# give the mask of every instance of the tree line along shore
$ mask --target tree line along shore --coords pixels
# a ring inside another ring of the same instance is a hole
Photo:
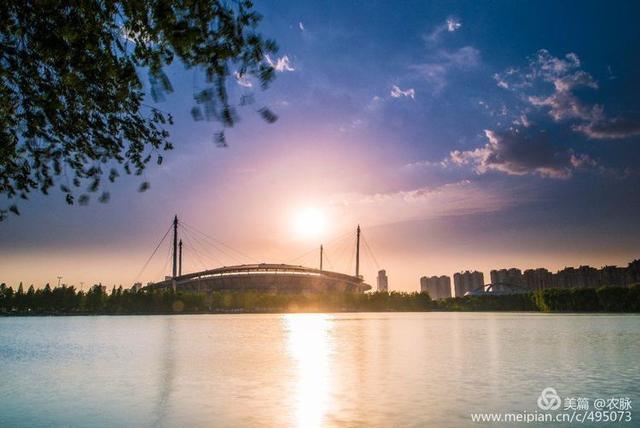
[[[114,288],[108,293],[103,286],[95,285],[86,292],[76,290],[74,286],[46,287],[37,289],[32,286],[25,292],[22,286],[15,290],[0,283],[0,315],[80,315],[103,314],[164,314],[187,313],[260,313],[295,312],[457,311],[519,311],[542,312],[640,312],[640,283],[625,288],[615,286],[595,288],[543,289],[521,294],[469,296],[434,300],[426,293],[380,292],[359,294],[341,293],[311,294],[278,294],[247,292],[229,292],[197,293],[166,290],[149,291]]]

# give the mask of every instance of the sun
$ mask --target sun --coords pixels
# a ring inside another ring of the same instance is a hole
[[[295,213],[293,226],[297,235],[302,238],[317,238],[321,236],[325,233],[327,225],[325,213],[319,209],[311,207],[306,207],[301,209],[300,209]]]

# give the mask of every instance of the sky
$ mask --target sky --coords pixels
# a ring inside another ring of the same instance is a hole
[[[158,280],[170,272],[168,238],[143,270],[145,263],[176,214],[185,225],[184,271],[249,262],[287,262],[316,267],[318,246],[325,243],[326,268],[352,273],[356,226],[360,223],[366,243],[361,263],[366,282],[374,285],[377,269],[387,269],[390,290],[418,291],[420,277],[476,269],[484,272],[488,283],[490,269],[545,267],[554,271],[567,266],[625,264],[640,256],[639,212],[640,204],[640,25],[639,2],[385,1],[262,1],[255,2],[263,18],[261,33],[278,41],[279,53],[268,59],[276,68],[277,80],[264,92],[250,79],[232,79],[228,85],[234,97],[253,92],[258,104],[240,110],[241,121],[227,133],[228,148],[217,147],[212,136],[221,129],[216,122],[195,122],[190,116],[194,93],[205,86],[201,73],[173,64],[167,71],[175,90],[156,106],[174,115],[175,123],[169,130],[175,146],[161,166],[152,165],[141,179],[125,178],[110,186],[110,203],[68,207],[60,193],[36,197],[20,206],[21,214],[0,223],[0,281],[37,285],[62,283],[121,285]],[[273,125],[261,120],[255,109],[267,104],[280,118]],[[136,192],[142,179],[152,184],[147,193]]]

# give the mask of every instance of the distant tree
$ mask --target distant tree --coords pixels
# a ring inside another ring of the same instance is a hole
[[[627,304],[626,304],[628,312],[640,312],[640,284],[634,284],[629,287]]]
[[[18,289],[14,297],[14,303],[17,309],[20,311],[24,310],[24,309],[26,305],[25,296],[26,298],[24,291],[23,284],[24,283],[20,282],[18,288]]]
[[[25,300],[27,308],[33,310],[36,305],[36,295],[35,290],[33,284],[31,284],[28,289],[27,293],[26,294]]]
[[[102,285],[96,283],[89,291],[86,296],[86,309],[92,312],[101,312],[104,308],[104,306],[107,301],[107,296]]]
[[[486,295],[450,298],[431,301],[427,293],[377,292],[360,294],[352,293],[314,293],[310,294],[292,293],[260,293],[253,291],[199,293],[168,290],[142,290],[136,291],[115,289],[108,295],[100,284],[92,287],[87,293],[77,292],[72,285],[34,290],[32,286],[25,295],[20,289],[16,292],[0,283],[0,312],[41,314],[46,313],[68,314],[78,312],[93,314],[124,314],[139,313],[164,314],[184,312],[237,311],[247,312],[356,311],[427,311],[434,310],[457,311],[531,311],[554,312],[588,312],[599,311],[622,312],[640,312],[640,286],[588,288],[570,289],[541,289],[534,292],[509,295]]]
[[[50,310],[52,307],[52,290],[49,283],[47,283],[41,293],[40,298],[41,303],[40,305],[40,309],[46,310]]]
[[[598,299],[600,303],[600,307],[603,311],[610,312],[622,312],[626,310],[630,303],[629,294],[629,287],[612,286],[610,287],[601,287],[596,290]]]
[[[12,309],[14,304],[13,299],[14,291],[11,286],[3,289],[3,308],[8,311]]]
[[[45,194],[58,184],[69,204],[87,202],[90,196],[86,192],[76,198],[77,191],[97,192],[105,178],[113,182],[121,173],[140,175],[151,160],[162,163],[164,151],[172,148],[167,127],[172,121],[171,116],[155,107],[144,104],[145,90],[139,72],[144,69],[148,72],[150,96],[159,101],[173,86],[163,70],[177,58],[188,68],[202,71],[207,83],[205,88],[194,94],[195,104],[191,112],[194,119],[219,120],[224,128],[232,126],[237,120],[236,106],[251,103],[251,94],[242,96],[237,104],[230,102],[226,80],[233,75],[243,79],[253,76],[265,89],[274,76],[273,64],[264,58],[278,49],[274,41],[265,39],[255,30],[261,19],[248,0],[91,0],[76,2],[49,0],[4,0],[0,9],[0,195],[13,199],[19,197],[27,200],[30,191],[39,190]],[[18,214],[18,207],[14,204],[0,210],[0,220],[6,217],[8,210]],[[277,118],[266,108],[257,110],[267,122]],[[214,133],[214,141],[225,146],[224,132]],[[105,191],[98,200],[105,203],[109,196]],[[149,183],[143,182],[139,190],[145,190]]]
[[[6,285],[3,281],[3,283],[0,283],[0,312],[2,312],[6,310],[8,305],[7,299],[5,294],[6,290]]]

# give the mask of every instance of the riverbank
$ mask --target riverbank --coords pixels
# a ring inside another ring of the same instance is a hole
[[[109,294],[102,286],[94,286],[88,292],[76,291],[74,287],[46,288],[35,290],[31,286],[26,293],[20,287],[16,293],[9,287],[0,288],[0,314],[21,316],[42,315],[126,315],[224,313],[362,312],[492,311],[527,312],[613,312],[640,312],[640,284],[629,287],[612,287],[569,289],[545,289],[522,294],[470,296],[437,300],[432,300],[427,293],[406,293],[402,292],[354,294],[344,293],[309,294],[274,294],[250,292],[216,292],[208,294],[185,292],[112,289]]]

